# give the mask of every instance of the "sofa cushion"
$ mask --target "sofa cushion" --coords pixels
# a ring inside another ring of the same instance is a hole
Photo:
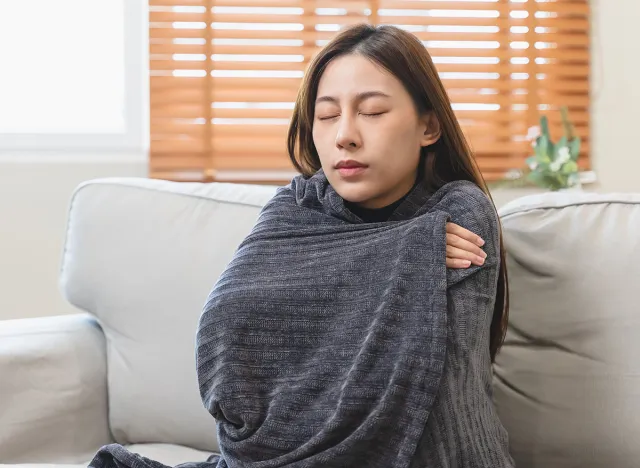
[[[197,323],[208,294],[238,245],[254,224],[262,205],[272,196],[276,188],[246,185],[181,183],[132,178],[95,180],[84,184],[76,190],[71,203],[68,231],[61,276],[62,289],[71,303],[97,317],[105,333],[107,344],[109,413],[110,427],[116,442],[123,444],[152,442],[177,444],[216,452],[215,421],[203,407],[198,389],[194,352]]]
[[[637,467],[640,459],[640,416],[640,320],[638,300],[638,279],[640,275],[640,195],[620,194],[604,195],[579,193],[551,193],[526,197],[505,206],[500,210],[507,250],[511,298],[510,324],[505,345],[495,364],[495,399],[498,411],[509,433],[514,460],[519,468],[555,467]]]

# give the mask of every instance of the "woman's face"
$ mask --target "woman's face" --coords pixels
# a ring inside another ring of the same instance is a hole
[[[367,208],[380,208],[397,201],[411,189],[416,179],[421,147],[434,143],[440,137],[440,130],[437,120],[434,115],[419,116],[411,97],[397,78],[371,61],[359,55],[346,55],[333,60],[327,67],[320,80],[315,105],[313,128],[313,139],[323,169],[329,182],[339,195],[346,200]]]

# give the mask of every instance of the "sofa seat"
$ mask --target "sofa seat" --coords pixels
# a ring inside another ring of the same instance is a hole
[[[187,462],[199,462],[206,461],[211,454],[206,452],[178,445],[170,444],[132,444],[125,446],[128,450],[169,466],[173,466]],[[14,468],[18,467],[23,468],[86,468],[91,460],[77,464],[21,464],[17,465],[13,464],[0,464],[0,468]]]

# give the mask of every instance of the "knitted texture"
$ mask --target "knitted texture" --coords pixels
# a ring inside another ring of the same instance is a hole
[[[245,238],[208,298],[197,331],[196,361],[202,401],[217,422],[221,456],[187,466],[203,468],[331,468],[354,467],[385,468],[440,467],[499,468],[512,466],[506,436],[491,403],[491,373],[488,332],[495,299],[499,261],[497,218],[492,204],[476,185],[464,181],[449,183],[432,195],[419,183],[385,223],[365,223],[345,207],[343,199],[333,190],[322,171],[309,178],[297,177],[266,204],[252,232]],[[446,222],[452,220],[484,237],[488,256],[485,265],[461,270],[446,270]],[[97,468],[164,466],[113,446],[103,447],[90,466]]]

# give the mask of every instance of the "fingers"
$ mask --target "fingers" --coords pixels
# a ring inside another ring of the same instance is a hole
[[[485,241],[470,231],[454,223],[446,223],[446,266],[449,268],[469,268],[472,264],[478,266],[483,265],[487,256],[481,247]]]
[[[446,234],[446,241],[447,247],[454,247],[460,250],[468,253],[473,256],[478,257],[483,260],[486,259],[486,254],[481,248],[474,244],[453,234]],[[470,260],[473,260],[473,258],[464,256],[463,258]],[[452,257],[456,257],[454,254]]]
[[[466,268],[470,267],[471,263],[471,262],[467,260],[457,259],[447,257],[446,260],[446,264],[447,268],[455,268],[459,269]]]
[[[475,265],[479,266],[483,264],[486,258],[486,254],[478,255],[472,252],[455,247],[451,245],[446,245],[446,257],[448,258],[468,261]]]
[[[483,246],[485,242],[481,237],[466,229],[454,223],[446,223],[446,230],[447,234],[452,234],[457,236],[469,242],[478,246]]]

